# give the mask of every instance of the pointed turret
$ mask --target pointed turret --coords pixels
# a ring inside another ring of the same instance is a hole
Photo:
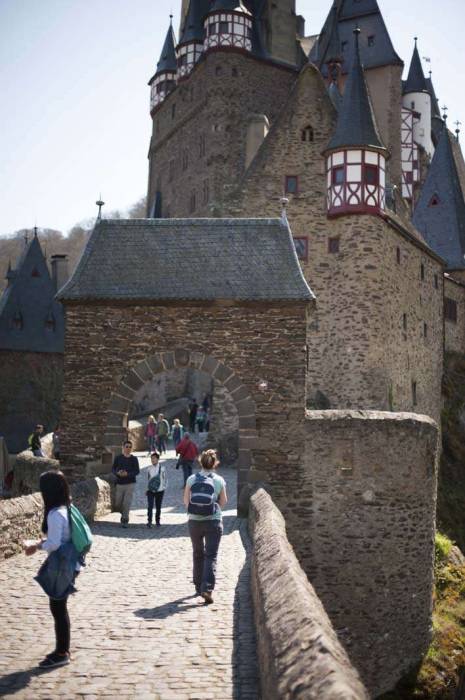
[[[379,213],[385,209],[386,160],[387,152],[378,131],[360,58],[359,39],[361,29],[355,29],[354,34],[354,60],[347,81],[339,112],[336,130],[325,151],[327,159],[328,215],[336,215],[348,213]]]
[[[416,36],[413,42],[415,42],[413,54],[407,79],[404,84],[403,89],[403,94],[419,92],[428,92],[427,86],[418,50],[417,43],[418,40]]]
[[[413,222],[431,248],[446,261],[448,269],[465,269],[465,166],[460,148],[451,132],[444,126],[423,187],[414,211]]]
[[[376,0],[365,0],[361,2],[354,0],[334,0],[333,4],[321,32],[310,53],[309,60],[317,65],[326,79],[330,76],[331,54],[337,53],[338,44],[341,57],[341,71],[345,74],[349,72],[353,61],[353,46],[352,33],[355,28],[359,27],[364,38],[360,47],[362,61],[365,69],[395,65],[403,67],[403,63],[394,48]]]
[[[432,136],[434,147],[438,144],[442,131],[444,125],[444,121],[442,117],[432,79],[432,74],[430,70],[429,76],[426,80],[427,87],[431,100],[432,122]]]
[[[181,34],[179,43],[177,47],[177,72],[178,80],[188,76],[202,55],[205,34],[203,20],[205,15],[208,10],[209,0],[190,0],[188,9]]]
[[[150,107],[152,112],[157,107],[176,86],[177,63],[175,47],[176,40],[172,24],[172,16],[170,16],[170,25],[165,40],[155,74],[149,82],[151,89],[151,96]]]
[[[0,350],[17,350],[33,352],[41,352],[62,353],[64,344],[64,318],[61,304],[54,300],[55,290],[36,231],[23,250],[14,271],[10,265],[7,273],[8,285],[0,299]],[[55,320],[55,326],[52,333],[47,323],[49,312],[52,312]]]
[[[414,116],[413,125],[413,136],[415,143],[422,147],[431,158],[434,152],[434,147],[432,139],[432,100],[430,92],[423,70],[417,44],[418,39],[415,37],[415,45],[407,79],[403,85],[403,107],[412,111]]]
[[[241,0],[214,0],[206,16],[204,24],[205,30],[205,36],[204,47],[205,51],[218,50],[235,50],[252,52],[252,37],[253,19],[251,13]]]

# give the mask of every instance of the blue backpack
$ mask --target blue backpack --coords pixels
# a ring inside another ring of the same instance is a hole
[[[211,475],[205,475],[197,473],[190,489],[190,500],[188,506],[188,513],[206,517],[214,515],[217,511],[217,506],[214,480]]]

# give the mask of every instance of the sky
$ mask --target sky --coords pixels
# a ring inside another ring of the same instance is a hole
[[[0,235],[8,235],[21,228],[37,226],[67,231],[75,224],[96,215],[95,201],[102,195],[107,211],[128,208],[146,193],[148,168],[147,157],[150,136],[149,93],[147,82],[154,72],[169,23],[170,10],[174,15],[174,27],[178,28],[181,0],[0,0]],[[378,0],[396,50],[408,67],[413,49],[413,37],[418,35],[420,55],[431,58],[431,64],[424,63],[425,71],[433,69],[433,80],[440,103],[449,106],[449,125],[458,120],[465,122],[465,90],[461,87],[465,18],[465,1],[457,0]],[[330,7],[332,0],[297,0],[297,12],[306,18],[306,34],[319,33]]]

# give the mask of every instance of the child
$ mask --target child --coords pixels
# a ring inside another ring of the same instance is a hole
[[[164,493],[168,483],[167,479],[166,466],[159,464],[159,453],[153,452],[151,455],[151,465],[148,469],[148,489],[146,493],[148,505],[147,518],[148,518],[147,527],[152,528],[152,518],[154,501],[155,501],[156,511],[155,519],[157,527],[160,527],[160,521],[161,509]]]
[[[31,555],[40,550],[46,551],[50,557],[57,550],[65,545],[72,550],[69,520],[69,510],[71,502],[69,487],[65,477],[61,471],[47,471],[40,476],[39,488],[44,502],[44,517],[42,525],[42,531],[47,537],[36,542],[26,541],[24,547],[26,555]],[[49,596],[50,608],[55,624],[56,645],[54,651],[46,656],[39,664],[39,668],[52,668],[70,663],[70,621],[67,608],[68,595],[75,590],[71,584],[66,591],[58,598]],[[73,567],[72,578],[75,576],[77,561],[63,554],[63,559],[69,560],[69,565]],[[63,573],[63,563],[59,572]]]

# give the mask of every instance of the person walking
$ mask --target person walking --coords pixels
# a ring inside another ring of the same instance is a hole
[[[63,473],[59,471],[47,471],[40,476],[39,486],[44,504],[44,516],[42,524],[42,531],[46,537],[35,542],[28,541],[24,543],[25,554],[29,556],[40,550],[47,551],[50,560],[54,554],[59,548],[61,553],[58,562],[54,564],[51,577],[44,576],[41,580],[40,571],[37,579],[49,594],[49,606],[54,620],[56,643],[55,650],[49,654],[39,663],[39,667],[45,669],[64,665],[70,663],[70,642],[71,628],[67,605],[68,595],[76,590],[72,584],[79,568],[78,559],[78,553],[71,541],[70,513],[71,501],[69,486]],[[48,590],[52,585],[56,590]],[[58,593],[58,587],[64,588]]]
[[[33,455],[37,457],[43,457],[45,456],[42,449],[41,444],[41,436],[44,431],[44,426],[40,424],[37,424],[33,432],[29,438],[29,442]]]
[[[200,433],[204,432],[205,426],[206,415],[205,411],[203,407],[199,407],[197,413],[196,421],[198,428],[198,432]]]
[[[158,451],[162,454],[167,452],[166,442],[167,442],[170,432],[170,427],[168,421],[165,419],[163,414],[159,414],[157,423],[156,424]]]
[[[155,501],[156,508],[155,520],[157,528],[161,525],[160,520],[163,497],[168,484],[167,474],[165,465],[159,464],[159,453],[153,452],[151,456],[151,464],[148,468],[148,488],[146,492],[148,506],[147,515],[148,520],[147,525],[148,529],[152,527],[153,507]]]
[[[179,419],[180,418],[175,418],[171,427],[171,437],[173,438],[174,448],[175,450],[184,436],[184,427]]]
[[[112,473],[116,476],[115,510],[121,512],[121,524],[123,528],[127,528],[129,521],[129,514],[137,476],[140,471],[138,459],[132,454],[132,444],[129,440],[123,443],[122,454],[115,457],[112,469]]]
[[[203,451],[199,459],[201,471],[189,477],[186,484],[184,495],[184,502],[188,512],[188,525],[193,551],[193,578],[196,594],[203,597],[206,604],[213,604],[213,591],[215,587],[218,550],[223,532],[222,515],[222,509],[227,502],[226,485],[225,480],[215,472],[219,465],[216,450],[210,450]]]
[[[182,467],[184,482],[183,489],[186,485],[187,479],[192,473],[194,462],[198,455],[198,449],[196,444],[191,440],[190,433],[186,432],[183,438],[176,448],[176,453],[180,455],[179,465]]]
[[[148,444],[148,457],[155,450],[156,444],[156,423],[154,415],[150,415],[147,422],[144,433],[146,440]]]
[[[190,431],[194,434],[195,432],[197,413],[198,409],[198,405],[196,400],[195,397],[189,407],[189,427]]]

